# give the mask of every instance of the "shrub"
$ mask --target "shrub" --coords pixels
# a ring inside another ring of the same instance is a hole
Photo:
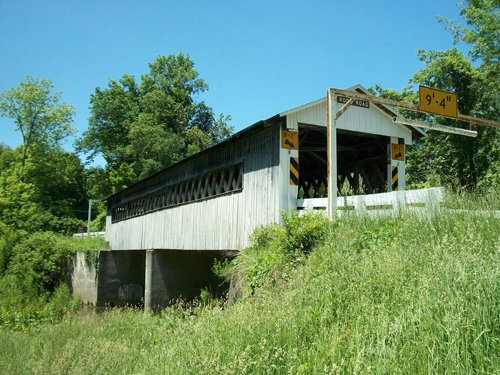
[[[72,242],[69,238],[50,232],[42,232],[33,234],[19,241],[12,249],[12,255],[5,275],[0,281],[0,326],[18,330],[35,327],[42,323],[49,322],[53,323],[61,320],[67,313],[72,312],[79,308],[81,304],[81,299],[73,298],[66,283],[67,266],[74,253]]]
[[[251,294],[259,287],[268,282],[274,283],[279,280],[288,281],[290,270],[303,263],[305,258],[317,244],[325,238],[329,230],[331,223],[321,215],[314,212],[309,212],[299,217],[297,212],[293,212],[289,215],[282,213],[283,227],[273,224],[256,229],[250,239],[251,245],[240,253],[228,266],[224,272],[220,271],[220,264],[218,265],[219,274],[225,274],[234,279],[244,279],[245,283]]]
[[[20,239],[24,232],[14,230],[8,227],[7,225],[0,221],[0,278],[4,276],[4,274],[8,267],[12,257],[13,253],[13,249],[15,245]]]
[[[81,308],[82,302],[80,297],[74,298],[71,294],[69,288],[66,284],[62,284],[57,287],[53,293],[47,292],[37,293],[31,289],[32,285],[30,281],[25,282],[9,275],[0,280],[0,326],[15,330],[29,330],[39,326],[45,323],[56,323],[60,321],[69,314],[75,312]]]
[[[329,230],[330,224],[329,220],[321,214],[315,213],[314,211],[308,212],[305,215],[299,216],[298,212],[294,211],[288,215],[284,212],[282,212],[282,217],[284,232],[284,248],[290,253],[300,252],[306,254],[310,252],[316,244],[320,243],[326,236]]]
[[[12,275],[21,280],[26,279],[31,280],[34,287],[41,291],[45,290],[52,291],[60,284],[65,281],[67,271],[66,267],[68,262],[72,257],[74,253],[71,242],[68,238],[49,232],[35,233],[18,243],[13,249],[13,256],[7,273]]]

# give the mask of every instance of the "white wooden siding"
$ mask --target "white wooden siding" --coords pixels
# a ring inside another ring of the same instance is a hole
[[[370,109],[354,106],[350,106],[344,114],[337,121],[337,128],[339,129],[371,134],[402,138],[404,139],[406,144],[412,145],[412,135],[410,130],[401,125],[394,123],[390,117],[383,112],[377,107],[370,103]],[[326,103],[326,99],[324,99],[304,108],[286,112],[287,129],[298,130],[298,123],[322,126],[327,127]],[[341,107],[340,103],[337,108]]]
[[[106,237],[112,250],[157,249],[201,250],[240,250],[248,245],[248,238],[257,227],[279,220],[279,175],[280,125],[274,126],[208,154],[182,164],[175,168],[144,182],[144,187],[140,184],[124,194],[116,196],[110,205],[119,205],[129,200],[160,188],[165,185],[186,179],[214,167],[242,161],[244,170],[243,179],[243,189],[239,192],[234,192],[149,213],[138,217],[111,223],[111,210],[108,209]]]

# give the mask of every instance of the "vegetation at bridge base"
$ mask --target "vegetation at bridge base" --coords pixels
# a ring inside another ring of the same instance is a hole
[[[89,250],[96,254],[98,250],[106,249],[107,245],[102,238],[73,239],[63,235],[50,232],[37,232],[30,234],[23,232],[10,230],[6,225],[0,225],[0,329],[25,330],[32,330],[46,323],[56,323],[79,310],[83,304],[80,298],[72,296],[67,284],[68,266],[77,250]]]
[[[156,315],[137,310],[110,310],[102,314],[73,318],[54,325],[45,325],[31,332],[0,331],[0,372],[5,373],[55,373],[242,374],[426,374],[433,373],[482,374],[497,373],[500,365],[500,219],[466,213],[442,213],[431,219],[405,212],[399,217],[373,219],[345,216],[332,223],[310,216],[304,218],[290,217],[282,230],[273,225],[256,233],[252,250],[243,252],[237,259],[246,273],[249,292],[233,306],[206,304],[175,306]],[[269,252],[282,254],[272,267],[256,273],[257,265],[270,259]],[[291,228],[300,233],[288,244],[281,235]],[[483,210],[492,206],[490,201],[476,200]],[[301,247],[313,238],[314,245],[306,251]],[[457,207],[467,207],[468,203],[456,197]],[[260,280],[256,284],[251,277],[257,273]]]
[[[47,231],[43,232],[28,233],[20,230],[13,230],[0,222],[0,329],[31,330],[45,323],[56,323],[79,310],[83,304],[80,298],[72,296],[67,284],[68,266],[77,250],[88,250],[92,252],[94,259],[99,250],[107,250],[107,244],[102,237],[95,238],[75,239],[59,234]]]
[[[310,214],[300,217],[296,211],[289,214],[281,213],[282,225],[274,224],[256,229],[250,238],[251,245],[239,253],[237,257],[230,262],[226,259],[214,265],[214,272],[219,276],[237,283],[234,288],[241,288],[243,293],[252,294],[258,288],[281,279],[287,279],[291,271],[299,265],[303,264],[311,250],[326,237],[330,223],[326,218],[320,215],[314,215]]]
[[[0,242],[0,253],[2,261],[0,284],[0,327],[11,329],[31,329],[45,322],[53,323],[58,321],[69,312],[74,311],[81,305],[81,300],[72,297],[66,282],[67,266],[73,255],[74,251],[70,240],[64,236],[48,232],[40,232],[29,235],[25,235],[15,240],[8,239],[19,235],[20,232],[12,234],[7,231]]]

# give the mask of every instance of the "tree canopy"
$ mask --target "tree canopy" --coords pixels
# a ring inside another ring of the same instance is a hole
[[[468,0],[459,4],[464,6],[461,10],[460,15],[466,20],[466,26],[463,26],[456,21],[453,21],[443,17],[438,17],[440,21],[445,25],[446,29],[451,31],[454,37],[455,44],[462,42],[469,44],[472,48],[469,54],[473,60],[480,60],[484,68],[493,70],[495,73],[500,74],[500,0]]]
[[[458,97],[458,110],[462,114],[499,121],[500,114],[500,0],[471,0],[458,4],[462,8],[460,13],[466,22],[465,26],[441,17],[437,17],[454,36],[455,43],[467,43],[472,47],[468,57],[455,48],[439,51],[418,50],[418,57],[425,66],[409,80],[409,86],[401,93],[376,87],[374,91],[381,95],[409,102],[418,103],[418,97],[412,88],[418,84],[456,93]],[[419,186],[427,184],[444,184],[459,189],[473,190],[479,188],[494,189],[500,185],[498,174],[500,170],[500,136],[497,129],[477,125],[478,138],[469,138],[458,135],[429,131],[428,136],[416,142],[414,148],[409,151],[407,158],[410,185]],[[434,116],[418,114],[413,114],[409,117],[419,117],[442,124],[457,127],[468,128],[470,124]]]
[[[30,153],[43,152],[51,147],[58,146],[62,140],[75,132],[71,125],[74,120],[75,111],[73,106],[58,102],[61,96],[61,92],[50,93],[54,86],[49,79],[37,79],[27,76],[17,88],[12,88],[0,94],[0,116],[13,118],[17,130],[21,132],[23,140],[23,148],[22,165],[24,166]]]
[[[77,143],[77,150],[89,154],[90,160],[99,153],[104,156],[109,172],[110,192],[119,190],[132,183],[225,139],[231,134],[233,128],[228,125],[229,117],[221,115],[216,118],[211,108],[202,101],[196,102],[196,96],[208,89],[208,85],[194,69],[194,63],[187,55],[179,54],[159,57],[149,65],[150,72],[142,76],[140,82],[136,82],[134,77],[126,74],[117,81],[110,79],[106,89],[96,88],[90,99],[91,113],[88,129]]]
[[[0,149],[0,221],[12,229],[19,230],[29,233],[46,230],[69,233],[74,232],[81,222],[78,218],[78,211],[85,207],[85,194],[83,181],[84,171],[79,159],[75,154],[63,150],[60,146],[61,142],[76,131],[71,126],[75,112],[73,106],[59,102],[62,92],[51,93],[53,86],[50,80],[26,77],[18,87],[10,89],[0,94],[0,115],[14,120],[16,130],[22,133],[23,144],[14,150],[3,145]]]

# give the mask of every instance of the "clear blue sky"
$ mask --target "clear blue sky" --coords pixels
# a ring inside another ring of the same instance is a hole
[[[123,74],[135,75],[137,79],[148,70],[148,64],[161,55],[185,53],[195,61],[195,68],[210,86],[210,90],[199,97],[218,113],[230,114],[236,131],[281,112],[323,97],[328,87],[345,88],[358,84],[368,87],[379,84],[386,88],[401,90],[412,75],[422,67],[416,56],[416,49],[446,49],[452,47],[452,37],[436,19],[437,15],[459,20],[459,10],[455,5],[458,0],[410,0],[252,1],[128,1],[81,0],[51,1],[0,0],[0,92],[18,85],[24,76],[51,79],[57,91],[63,91],[62,101],[76,106],[76,125],[79,137],[86,129],[89,116],[89,97],[96,87],[105,88],[109,78],[118,80]],[[0,141],[14,148],[21,143],[21,135],[15,132],[13,120],[0,118]],[[71,151],[71,142],[64,146]]]

